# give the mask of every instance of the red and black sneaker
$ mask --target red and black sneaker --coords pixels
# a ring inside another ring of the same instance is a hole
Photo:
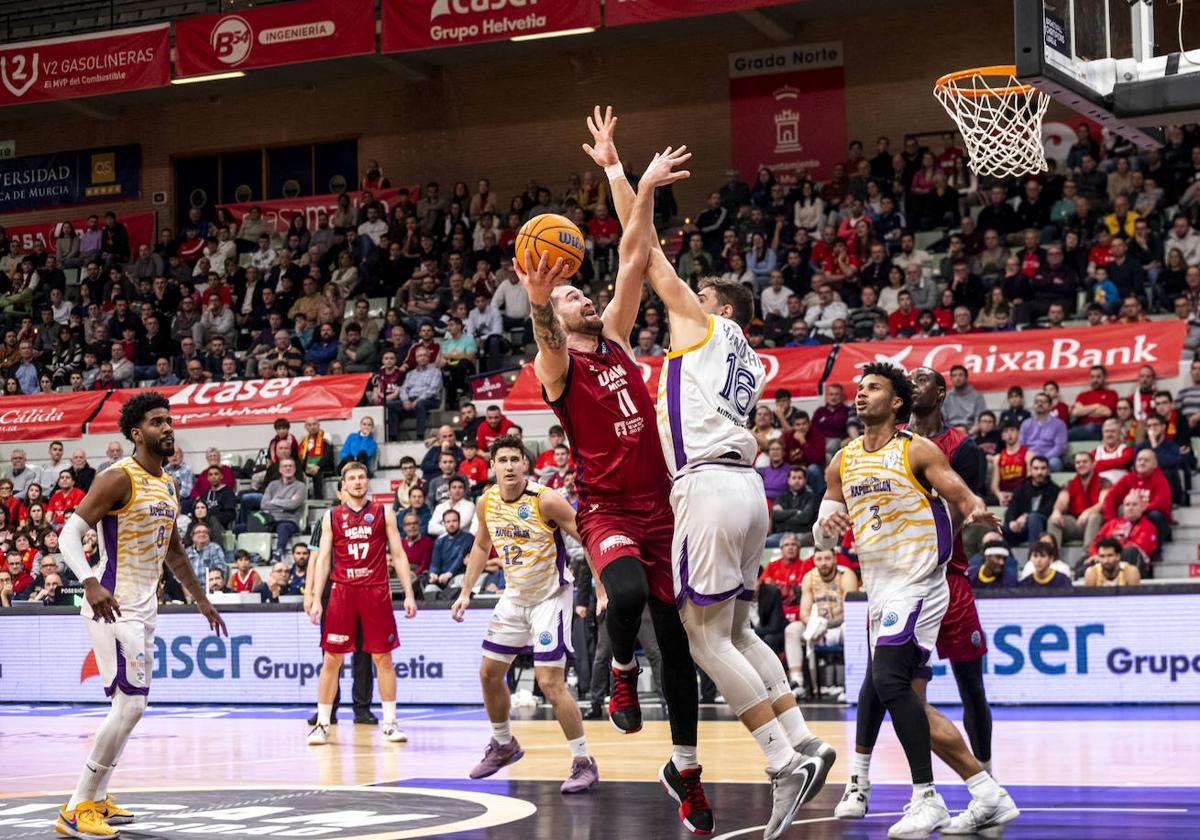
[[[641,730],[643,725],[638,692],[638,678],[641,672],[641,668],[636,667],[626,670],[612,669],[614,685],[609,703],[609,717],[614,727],[625,734],[632,734]]]
[[[712,809],[705,795],[700,778],[702,770],[700,766],[679,771],[671,760],[662,766],[659,773],[659,780],[664,789],[679,805],[678,814],[685,827],[694,834],[708,835],[713,833],[715,825]]]

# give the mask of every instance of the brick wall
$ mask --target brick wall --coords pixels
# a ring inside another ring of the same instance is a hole
[[[150,193],[172,190],[171,157],[360,136],[359,161],[377,157],[395,184],[438,179],[447,193],[450,181],[488,176],[502,200],[522,189],[530,176],[560,191],[568,173],[591,165],[578,147],[587,137],[582,121],[594,103],[613,103],[624,121],[619,137],[625,158],[639,168],[655,148],[685,141],[693,151],[692,180],[677,186],[676,194],[683,212],[702,206],[703,194],[721,183],[730,156],[727,93],[727,54],[774,45],[763,36],[736,21],[724,31],[668,41],[654,38],[652,30],[619,51],[589,51],[585,40],[561,41],[553,49],[538,47],[536,60],[474,63],[470,48],[459,48],[463,61],[441,68],[430,82],[409,83],[362,60],[363,76],[335,82],[321,81],[321,64],[312,65],[316,91],[302,92],[291,87],[238,95],[237,81],[216,87],[219,104],[183,87],[175,102],[123,107],[111,122],[75,116],[54,121],[10,121],[1,133],[16,140],[20,154],[128,142],[143,144],[145,199],[120,205],[119,213],[151,209]],[[951,124],[931,94],[933,79],[951,69],[1012,61],[1011,3],[1006,0],[924,3],[872,16],[868,23],[850,16],[804,21],[791,44],[841,40],[845,46],[847,137],[863,139],[869,153],[878,134],[936,131]],[[64,210],[5,216],[7,225],[65,216]],[[165,224],[174,205],[173,195],[159,216]]]

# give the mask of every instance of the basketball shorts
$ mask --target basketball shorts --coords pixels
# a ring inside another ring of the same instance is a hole
[[[390,590],[387,585],[357,586],[334,582],[332,586],[327,606],[325,610],[321,648],[330,653],[349,653],[355,650],[359,621],[362,628],[362,651],[373,654],[388,653],[399,646],[398,637]]]
[[[148,695],[153,665],[155,622],[129,616],[110,623],[87,617],[85,621],[92,646],[96,667],[103,684],[105,695],[111,697],[118,690],[127,695]]]
[[[937,651],[940,658],[955,662],[974,661],[987,653],[987,644],[984,636],[970,583],[964,574],[947,570],[947,582],[949,589],[949,606],[942,622],[937,642]]]
[[[482,644],[483,657],[510,664],[519,654],[533,654],[535,667],[565,667],[567,658],[574,655],[572,636],[573,596],[572,586],[560,587],[557,593],[532,606],[521,606],[509,597],[502,596],[496,605]]]
[[[648,582],[651,596],[662,602],[673,603],[675,599],[672,580],[671,561],[671,550],[674,531],[674,515],[665,500],[646,509],[636,510],[611,506],[602,501],[580,504],[578,524],[585,549],[597,574],[601,574],[607,565],[621,556],[634,556],[643,566]]]
[[[737,597],[752,600],[760,570],[763,548],[770,527],[762,479],[755,469],[719,465],[705,466],[685,472],[676,477],[670,497],[675,514],[675,527],[672,546],[673,589],[676,605],[681,607],[688,599],[700,607]]]
[[[868,636],[871,655],[878,646],[888,645],[900,646],[913,641],[920,653],[917,672],[914,676],[930,679],[932,675],[929,659],[937,642],[942,622],[948,608],[950,598],[949,589],[942,569],[925,584],[902,588],[873,601],[868,593]]]

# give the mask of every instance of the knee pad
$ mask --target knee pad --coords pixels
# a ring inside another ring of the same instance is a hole
[[[649,585],[640,561],[633,556],[622,556],[607,565],[601,572],[601,580],[608,597],[609,613],[624,616],[634,615],[639,619],[649,596]]]
[[[147,704],[147,696],[139,694],[126,694],[119,690],[113,694],[112,703],[112,713],[120,719],[121,723],[130,729],[138,723],[143,715]]]
[[[907,693],[912,691],[912,681],[916,672],[916,664],[917,652],[913,643],[900,646],[877,646],[872,661],[872,676],[876,691],[879,697],[886,705]]]

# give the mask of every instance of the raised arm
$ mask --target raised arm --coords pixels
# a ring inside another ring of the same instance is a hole
[[[535,372],[548,393],[555,394],[561,393],[564,387],[569,364],[566,333],[553,307],[551,296],[553,289],[565,279],[566,263],[560,257],[551,268],[545,252],[536,264],[531,251],[526,250],[524,262],[530,269],[527,273],[515,259],[514,267],[529,296],[534,335],[538,350],[534,365]]]
[[[642,284],[647,268],[651,245],[656,235],[652,222],[654,189],[643,189],[635,198],[629,220],[619,244],[619,266],[612,299],[602,316],[605,336],[611,340],[617,341],[630,353],[629,338],[635,322],[640,302]]]
[[[486,520],[485,511],[486,505],[480,503],[476,510],[476,535],[471,549],[468,554],[460,594],[451,609],[451,617],[458,622],[462,622],[466,611],[470,604],[472,591],[484,569],[491,552],[493,544]]]
[[[915,475],[922,478],[942,497],[955,507],[962,520],[962,524],[980,524],[999,529],[1000,521],[987,507],[983,499],[973,493],[963,480],[954,472],[942,451],[934,444],[923,438],[914,437],[909,445],[909,462]]]
[[[384,507],[385,525],[390,557],[394,569],[401,584],[405,596],[404,605],[406,618],[412,619],[415,615],[417,608],[412,586],[411,570],[407,554],[404,548],[394,510],[390,505]]]

